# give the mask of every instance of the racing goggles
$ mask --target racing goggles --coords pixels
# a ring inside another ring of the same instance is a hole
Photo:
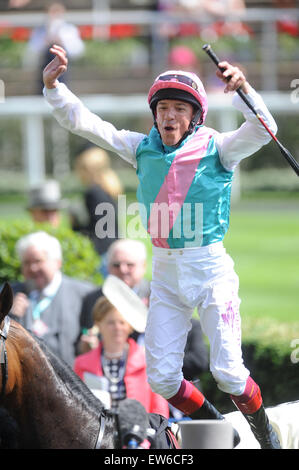
[[[194,80],[192,80],[192,78],[182,75],[174,74],[168,74],[166,75],[161,75],[158,80],[165,81],[174,81],[185,84],[191,87],[195,90],[198,91],[198,86]]]

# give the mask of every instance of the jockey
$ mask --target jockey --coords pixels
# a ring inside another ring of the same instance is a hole
[[[177,146],[189,135],[193,133],[197,124],[203,124],[208,110],[208,102],[206,93],[202,83],[198,77],[193,73],[187,72],[183,72],[169,71],[159,75],[149,90],[148,101],[150,107],[153,113],[155,126],[157,127],[156,116],[156,107],[158,102],[164,99],[170,99],[177,100],[189,103],[192,105],[194,112],[187,131],[184,134],[176,145]]]
[[[54,109],[53,114],[61,125],[107,150],[112,150],[136,168],[139,181],[137,196],[142,210],[141,217],[151,238],[153,247],[151,297],[145,336],[145,344],[148,381],[153,391],[163,396],[171,404],[193,419],[223,419],[223,417],[197,388],[183,377],[182,369],[185,345],[194,309],[198,309],[202,328],[210,343],[210,369],[219,389],[230,396],[237,408],[243,413],[262,448],[281,448],[277,436],[270,424],[263,405],[260,389],[251,376],[243,361],[241,347],[241,322],[239,310],[240,300],[238,296],[239,281],[232,260],[223,246],[223,239],[229,225],[231,187],[235,168],[242,159],[253,154],[270,140],[269,134],[235,92],[233,96],[233,105],[244,114],[245,122],[236,131],[221,133],[204,125],[208,107],[207,96],[201,81],[195,74],[182,71],[168,71],[158,76],[149,91],[148,100],[154,119],[154,125],[148,135],[119,129],[89,111],[83,104],[58,78],[67,66],[66,52],[57,45],[50,49],[56,58],[44,69],[45,97]],[[215,72],[225,84],[225,93],[241,88],[273,133],[277,132],[277,126],[259,94],[250,86],[240,69],[226,62],[221,62],[222,71]]]

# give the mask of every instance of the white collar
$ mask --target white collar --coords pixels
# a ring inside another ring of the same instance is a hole
[[[62,275],[61,271],[57,271],[54,276],[52,280],[41,292],[45,297],[53,297],[56,293],[60,286],[62,281]]]

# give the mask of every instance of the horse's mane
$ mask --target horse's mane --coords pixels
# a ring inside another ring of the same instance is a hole
[[[56,375],[57,375],[73,396],[77,398],[79,402],[83,403],[90,411],[98,416],[105,414],[108,417],[112,417],[113,413],[108,410],[106,410],[102,402],[95,396],[81,379],[66,362],[55,354],[45,342],[44,340],[38,337],[31,331],[25,328],[17,322],[13,320],[11,323],[8,338],[16,345],[18,345],[20,336],[20,331],[23,330],[23,334],[28,334],[32,341],[35,341]]]
[[[57,375],[58,375],[67,388],[69,389],[71,393],[79,398],[81,402],[84,400],[85,405],[95,413],[100,414],[104,409],[104,407],[100,400],[96,398],[87,386],[66,362],[60,358],[55,354],[53,352],[42,339],[37,337],[33,332],[27,330],[32,337],[38,344]]]

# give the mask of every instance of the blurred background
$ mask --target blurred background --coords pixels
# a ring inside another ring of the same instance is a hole
[[[145,98],[150,85],[157,74],[170,67],[192,69],[199,73],[209,93],[210,110],[208,124],[220,130],[232,129],[243,119],[230,108],[230,100],[222,94],[222,85],[215,76],[215,66],[202,50],[202,44],[211,43],[219,57],[236,63],[244,69],[250,82],[263,96],[279,125],[279,138],[299,160],[298,108],[299,94],[299,12],[297,0],[235,1],[233,8],[220,9],[230,1],[176,0],[66,0],[60,3],[35,0],[0,0],[0,70],[1,88],[5,98],[0,107],[0,137],[1,173],[6,175],[1,180],[1,192],[12,192],[11,173],[19,191],[42,180],[45,175],[63,180],[65,190],[71,190],[73,162],[84,142],[60,129],[52,119],[41,95],[41,75],[44,64],[48,62],[48,47],[55,39],[55,24],[64,21],[69,27],[62,39],[69,52],[70,66],[65,80],[70,88],[83,99],[92,110],[113,121],[117,126],[144,131],[151,127],[151,118]],[[298,191],[297,179],[271,143],[252,158],[245,160],[241,166],[240,188],[235,185],[235,192],[270,189]],[[136,178],[130,168],[119,159],[114,159],[113,163],[118,169],[126,186],[136,186]]]
[[[222,131],[231,130],[239,126],[244,118],[231,107],[231,98],[223,94],[223,86],[215,76],[215,66],[201,49],[205,43],[210,43],[219,57],[239,65],[245,72],[249,81],[263,97],[278,124],[278,137],[299,162],[299,15],[298,0],[237,1],[169,0],[66,0],[62,3],[33,0],[0,0],[0,244],[3,224],[25,223],[29,216],[26,210],[28,191],[48,178],[53,178],[61,184],[63,199],[74,201],[82,194],[81,184],[74,171],[75,158],[86,148],[86,141],[65,131],[53,119],[41,93],[41,70],[49,59],[48,48],[58,37],[59,27],[65,26],[59,40],[68,50],[70,61],[68,73],[63,79],[91,110],[112,122],[116,127],[147,132],[153,123],[146,99],[149,87],[157,74],[170,68],[193,70],[201,76],[209,95],[209,111],[207,125]],[[299,361],[295,348],[299,345],[298,295],[299,287],[299,189],[298,178],[284,160],[275,144],[271,142],[259,152],[242,162],[234,180],[231,227],[224,243],[234,259],[240,277],[244,336],[247,341],[261,337],[271,345],[284,344],[284,359],[277,355],[276,362],[285,359],[291,365],[290,355],[293,351],[293,364]],[[134,169],[111,153],[111,165],[120,179],[129,202],[135,200],[137,178]],[[150,260],[150,244],[146,241]]]

